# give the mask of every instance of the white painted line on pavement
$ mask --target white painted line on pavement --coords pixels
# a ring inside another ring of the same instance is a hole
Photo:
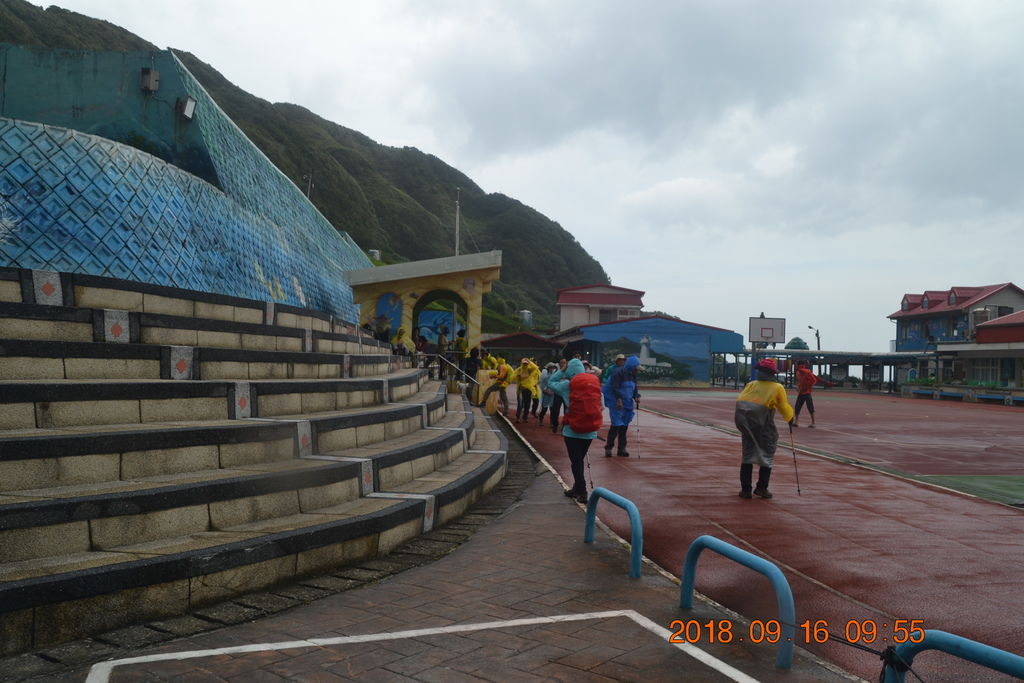
[[[612,611],[561,615],[479,623],[371,634],[256,644],[211,649],[149,655],[102,662],[91,667],[85,683],[106,683],[115,667],[166,661],[180,661],[189,659],[234,654],[364,643],[477,631],[566,622],[626,617],[666,642],[670,642],[670,631],[633,610],[614,610]],[[758,683],[757,679],[751,677],[689,643],[674,643],[675,647],[707,666],[738,683]]]

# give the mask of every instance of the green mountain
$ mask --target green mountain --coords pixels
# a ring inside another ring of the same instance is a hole
[[[410,147],[399,148],[382,145],[364,135],[318,116],[295,104],[266,102],[233,85],[212,67],[188,52],[174,52],[233,120],[280,170],[305,191],[312,177],[311,201],[338,230],[346,231],[364,249],[380,249],[384,262],[397,262],[453,255],[456,192],[461,189],[460,253],[496,250],[504,252],[501,279],[485,299],[485,306],[499,314],[512,317],[519,309],[532,309],[537,330],[555,326],[555,290],[563,287],[610,282],[602,266],[560,225],[517,200],[498,193],[486,193],[467,176],[436,157]],[[57,48],[105,51],[160,49],[141,38],[110,23],[51,6],[45,10],[22,0],[0,0],[0,41]]]

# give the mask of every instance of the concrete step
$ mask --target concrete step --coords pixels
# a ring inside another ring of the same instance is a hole
[[[375,443],[416,430],[443,417],[445,398],[439,383],[433,381],[425,391],[414,393],[423,374],[410,370],[391,381],[380,380],[295,381],[256,383],[251,395],[271,401],[279,397],[296,397],[300,403],[306,398],[343,400],[356,407],[323,412],[242,419],[226,419],[224,405],[232,390],[207,399],[190,410],[202,413],[191,420],[164,420],[80,425],[77,419],[95,421],[105,403],[122,412],[123,399],[47,403],[47,416],[58,416],[63,424],[43,427],[12,427],[0,432],[0,493],[53,486],[94,484],[128,478],[242,466],[289,459],[316,452],[321,441],[328,450]],[[163,383],[161,387],[179,387],[186,392],[224,390],[228,385],[196,382],[192,383]],[[138,389],[130,383],[102,383],[94,388],[122,398],[118,390]],[[141,406],[147,401],[165,401],[176,413],[187,409],[190,403],[180,399],[135,399]],[[47,399],[49,394],[31,395],[49,385],[30,384],[17,387],[30,398]],[[384,404],[379,403],[385,384],[402,396],[402,401]],[[0,413],[9,424],[19,411],[4,410]],[[94,389],[75,381],[75,391]],[[35,408],[35,403],[14,403],[4,408],[29,405]],[[318,393],[302,393],[305,388],[326,390]],[[212,406],[205,415],[199,410],[208,404]],[[3,397],[18,393],[3,391]]]
[[[100,309],[114,309],[123,311],[247,323],[257,323],[329,333],[344,333],[356,336],[362,336],[356,325],[333,318],[330,314],[282,303],[255,300],[179,288],[76,273],[60,273],[3,267],[0,271],[0,302]],[[367,337],[367,343],[378,344]]]
[[[387,363],[391,347],[378,341],[352,334],[326,332],[269,324],[107,309],[54,306],[24,303],[0,302],[0,333],[4,338],[75,342],[136,343],[167,346],[208,347],[268,351],[347,353],[382,356],[377,363]]]
[[[328,463],[321,461],[295,460],[228,469],[215,469],[91,484],[18,491],[0,496],[0,546],[5,547],[4,563],[92,550],[105,550],[130,543],[157,540],[189,531],[200,532],[341,504],[360,497],[360,466],[350,463]]]
[[[0,343],[0,380],[109,379],[203,379],[207,380],[320,379],[384,375],[408,367],[408,361],[372,354],[266,351],[204,347],[165,346],[142,344],[115,344],[103,342],[76,342],[29,339],[2,339]]]
[[[359,499],[322,511],[236,526],[229,530],[209,530],[119,546],[106,550],[75,553],[6,565],[0,575],[0,646],[7,653],[44,647],[89,634],[111,630],[140,621],[178,615],[207,604],[383,554],[422,532],[425,502],[418,499]]]
[[[145,380],[100,380],[96,379],[54,380],[13,380],[0,383],[0,430],[56,429],[89,425],[142,424],[161,422],[215,420],[326,412],[344,406],[366,406],[379,403],[387,396],[402,400],[417,391],[423,379],[423,370],[409,370],[378,379],[342,379],[274,380],[252,382]]]

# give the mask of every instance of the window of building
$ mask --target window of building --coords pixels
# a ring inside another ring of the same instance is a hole
[[[618,309],[617,313],[618,319],[637,318],[639,317],[639,311],[635,309]]]
[[[608,322],[612,322],[616,320],[616,315],[617,311],[614,309],[599,309],[599,322],[604,323]]]
[[[1012,314],[1014,311],[1013,307],[1005,306],[998,306],[998,318],[1003,316]]]
[[[994,383],[999,381],[999,363],[998,359],[974,359],[971,363],[970,375],[969,380],[982,383]]]
[[[923,297],[922,302],[922,308],[924,309],[928,309],[928,299]]]
[[[948,304],[952,306],[956,304],[956,298],[955,294],[951,292],[948,299]]]
[[[910,307],[909,302],[906,298],[902,302],[901,306],[901,310],[904,311],[908,311]]]

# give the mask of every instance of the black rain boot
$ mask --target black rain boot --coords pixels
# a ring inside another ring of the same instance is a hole
[[[625,425],[618,427],[619,433],[618,449],[616,455],[622,457],[629,457],[628,451],[626,450],[627,442],[628,425]]]
[[[772,498],[774,496],[768,490],[768,486],[771,474],[772,468],[760,466],[757,484],[753,492],[753,494],[761,498],[768,499]]]
[[[605,445],[605,457],[612,457],[612,451],[618,431],[620,428],[616,426],[610,426],[609,429]]]
[[[739,497],[748,499],[752,497],[752,482],[753,464],[741,464],[740,475],[741,490],[739,494]]]
[[[545,406],[546,407],[542,407],[538,416],[538,424],[543,426],[545,414],[547,413],[547,407]]]

